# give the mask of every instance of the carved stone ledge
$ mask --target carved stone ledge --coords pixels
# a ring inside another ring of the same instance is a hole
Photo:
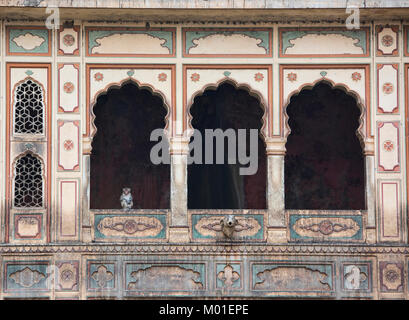
[[[339,245],[335,244],[327,245],[315,245],[311,244],[299,245],[277,245],[261,244],[247,245],[242,243],[238,244],[229,243],[213,245],[181,244],[150,243],[141,245],[121,243],[122,244],[66,245],[57,245],[53,244],[45,245],[0,245],[0,254],[4,255],[15,254],[32,254],[75,253],[108,254],[133,254],[137,253],[156,254],[168,253],[179,254],[215,255],[224,254],[269,255],[294,254],[341,255],[396,254],[409,254],[409,246],[400,245],[400,246],[379,246]]]

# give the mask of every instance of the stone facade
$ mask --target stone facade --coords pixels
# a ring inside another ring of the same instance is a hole
[[[0,152],[2,167],[0,174],[1,216],[0,242],[1,299],[24,298],[73,299],[119,299],[145,297],[234,297],[241,298],[284,297],[336,299],[409,299],[408,280],[409,257],[407,213],[408,185],[408,130],[409,10],[399,9],[407,20],[365,17],[359,29],[347,30],[343,21],[313,21],[305,12],[301,23],[273,21],[278,9],[297,10],[291,6],[277,8],[272,0],[249,8],[271,9],[269,22],[252,14],[253,23],[226,12],[226,19],[236,23],[212,22],[211,11],[196,11],[203,23],[194,23],[194,15],[181,12],[175,21],[168,21],[164,11],[154,11],[152,22],[129,20],[113,22],[109,15],[93,18],[92,1],[84,1],[77,17],[69,19],[71,6],[60,2],[62,22],[58,29],[47,29],[39,16],[44,16],[45,1],[8,1],[8,5],[0,5],[0,25]],[[355,99],[361,113],[357,134],[361,143],[365,164],[365,210],[286,210],[284,203],[284,167],[285,145],[290,132],[286,110],[292,96],[321,82],[342,90]],[[90,156],[96,132],[94,106],[99,96],[128,82],[132,82],[160,97],[168,111],[165,120],[170,143],[170,209],[90,210]],[[187,210],[187,160],[191,123],[190,109],[195,98],[210,88],[215,88],[226,82],[257,97],[264,111],[262,131],[267,157],[267,208],[254,210]],[[232,239],[225,239],[215,224],[227,214],[235,214],[237,225]],[[123,16],[124,3],[135,9],[133,1],[110,1],[102,6],[114,15]],[[344,1],[328,1],[333,7],[320,1],[324,18],[332,14],[332,8],[345,8]],[[226,1],[224,8],[245,8],[250,1]],[[38,177],[34,186],[23,187],[29,175]],[[163,9],[154,1],[146,1],[145,9]],[[216,1],[194,1],[207,8]],[[407,7],[403,0],[394,7]],[[17,205],[24,198],[30,205]],[[389,16],[392,9],[385,9],[385,17]],[[391,2],[381,1],[384,8]]]

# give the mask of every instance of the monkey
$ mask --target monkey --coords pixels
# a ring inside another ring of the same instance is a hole
[[[128,210],[132,209],[133,205],[133,198],[131,192],[131,188],[122,188],[123,191],[120,197],[121,207],[122,205],[123,210]]]

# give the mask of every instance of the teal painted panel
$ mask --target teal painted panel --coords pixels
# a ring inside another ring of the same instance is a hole
[[[320,242],[343,241],[363,241],[363,216],[359,215],[333,215],[327,214],[319,215],[293,214],[289,214],[289,219],[290,241],[309,241]],[[317,235],[315,236],[305,236],[301,235],[294,229],[294,225],[301,219],[311,219],[313,218],[321,218],[324,220],[320,223],[315,225],[312,222],[311,229],[315,231]],[[350,219],[360,228],[350,236],[337,236],[336,234],[338,229],[342,231],[346,230],[347,226],[340,225],[335,222],[331,221],[331,219],[339,218]]]
[[[161,263],[125,263],[125,290],[129,291],[144,292],[173,292],[171,291],[179,292],[205,290],[206,288],[206,265],[203,263],[174,263],[165,262]]]
[[[372,293],[372,263],[370,262],[365,263],[357,262],[343,262],[341,268],[341,284],[342,290],[352,294],[361,292],[365,292]]]
[[[92,51],[94,48],[99,46],[96,40],[113,35],[118,34],[144,34],[159,39],[163,39],[166,41],[160,46],[165,47],[169,50],[169,55],[174,55],[174,45],[173,41],[175,30],[146,30],[118,29],[113,28],[109,30],[94,30],[92,29],[86,30],[88,38],[88,55],[99,55],[97,54],[93,54]]]
[[[87,260],[87,286],[88,290],[116,290],[116,266],[115,262],[107,261],[103,261]]]
[[[241,282],[243,275],[242,277],[241,264],[239,263],[235,263],[223,264],[217,263],[216,266],[216,288],[226,288],[226,283],[222,280],[225,279],[232,282],[231,284],[231,288],[228,289],[240,289],[241,287]],[[226,269],[227,265],[231,267],[231,274],[228,274]]]
[[[309,34],[324,35],[337,34],[342,35],[349,38],[358,40],[354,45],[362,49],[363,53],[362,55],[367,55],[369,50],[369,44],[367,40],[369,29],[365,28],[350,30],[342,28],[325,28],[327,29],[319,28],[300,28],[296,29],[292,28],[279,28],[279,33],[281,36],[281,55],[286,55],[286,50],[294,46],[290,41],[300,38]]]
[[[4,262],[4,272],[5,276],[4,283],[4,292],[25,291],[50,291],[50,277],[49,268],[50,264],[49,261],[25,261],[23,262]]]
[[[194,40],[202,39],[214,35],[222,35],[226,36],[237,35],[244,35],[251,38],[256,39],[260,39],[261,43],[258,46],[265,49],[266,51],[265,55],[271,55],[271,51],[270,49],[272,41],[272,30],[260,29],[234,29],[236,28],[228,29],[224,29],[215,28],[213,29],[208,29],[198,30],[196,29],[192,30],[186,29],[184,30],[185,34],[185,54],[189,56],[189,51],[191,48],[196,46]]]
[[[9,50],[11,54],[16,53],[23,53],[44,54],[48,54],[50,49],[49,46],[49,29],[29,29],[31,28],[23,29],[15,29],[11,28],[8,29],[9,35]],[[37,46],[32,49],[26,49],[18,45],[14,40],[19,37],[25,35],[29,35],[33,36],[38,37],[44,40],[41,44]]]
[[[128,230],[128,234],[125,236],[107,236],[100,232],[98,226],[103,219],[110,218],[120,217],[121,218],[127,218],[127,215],[121,214],[100,214],[96,215],[95,214],[94,225],[95,240],[110,239],[166,239],[167,219],[166,214],[137,215],[128,216],[130,219],[127,221],[132,221],[131,217],[142,218],[144,217],[149,218],[154,218],[158,220],[161,224],[161,228],[160,232],[153,236],[138,236],[136,231],[134,237]],[[121,228],[124,229],[135,228],[133,229],[137,231],[137,227],[135,223],[129,222],[130,226],[126,226],[126,220]]]
[[[251,288],[255,291],[264,291],[280,293],[299,293],[306,294],[315,292],[327,295],[331,295],[335,292],[334,277],[334,263],[316,263],[308,262],[302,263],[295,261],[284,261],[286,262],[254,263],[251,266]]]
[[[235,233],[240,240],[264,240],[264,215],[260,214],[233,214],[237,218],[244,218],[253,219],[259,225],[247,226],[248,227],[259,227],[259,230],[255,233],[249,236],[240,236],[240,233],[238,232]],[[201,233],[197,226],[199,221],[204,218],[221,217],[224,215],[222,214],[192,214],[191,218],[192,222],[192,235],[193,239],[216,239],[216,236],[209,235],[205,235]],[[213,225],[208,225],[210,226],[205,226],[206,229],[211,229]]]

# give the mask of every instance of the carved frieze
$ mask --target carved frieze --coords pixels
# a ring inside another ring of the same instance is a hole
[[[192,240],[215,239],[223,239],[221,220],[225,217],[221,215],[192,214],[191,218],[192,224]],[[233,240],[245,239],[252,240],[264,240],[264,216],[261,214],[249,214],[245,215],[234,215],[238,223],[234,227],[234,231],[232,237]]]
[[[281,263],[262,264],[256,263],[252,264],[251,270],[252,278],[251,285],[253,291],[267,291],[272,293],[276,293],[280,292],[285,295],[287,293],[306,293],[331,294],[334,290],[333,276],[334,266],[331,264],[285,263],[279,262]]]
[[[138,264],[130,263],[126,265],[126,290],[132,291],[136,291],[141,293],[146,292],[151,292],[170,291],[179,292],[203,290],[206,290],[205,273],[205,265],[196,263],[188,264],[170,264],[166,263],[162,264]]]
[[[326,212],[301,211],[297,212],[288,212],[288,233],[290,241],[358,241],[363,241],[365,238],[364,225],[364,217],[360,211],[352,211],[348,213],[342,213]]]
[[[94,234],[96,240],[131,239],[139,240],[166,239],[167,235],[167,219],[166,214],[139,215],[126,213],[124,214],[94,214]]]

